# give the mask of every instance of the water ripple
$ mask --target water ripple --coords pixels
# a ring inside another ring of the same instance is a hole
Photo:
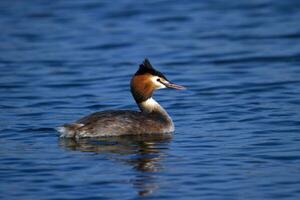
[[[146,2],[129,1],[101,2],[95,0],[75,1],[17,1],[0,1],[1,44],[0,65],[0,143],[0,199],[39,199],[43,200],[84,199],[121,199],[136,199],[143,196],[152,199],[244,199],[299,199],[300,192],[299,165],[300,120],[299,107],[300,102],[299,59],[299,1],[294,0],[286,1],[229,1],[225,4],[218,1],[192,1],[176,2],[161,0]],[[175,134],[166,138],[157,136],[108,139],[71,140],[59,138],[54,127],[76,120],[86,114],[100,110],[113,109],[138,109],[130,93],[128,85],[132,75],[145,57],[149,58],[155,67],[164,72],[171,81],[187,86],[187,91],[162,90],[155,92],[154,98],[163,105],[172,117],[176,128]]]

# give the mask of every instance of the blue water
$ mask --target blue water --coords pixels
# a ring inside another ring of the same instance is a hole
[[[35,0],[17,1],[0,1],[0,199],[18,200],[133,199],[219,199],[300,199],[300,4],[298,0],[282,1],[261,0],[241,1],[143,1],[123,0],[115,1],[77,0],[67,1]],[[188,87],[187,91],[162,90],[155,93],[155,99],[161,103],[173,118],[176,128],[173,138],[126,138],[76,141],[59,139],[54,127],[72,121],[95,111],[109,109],[137,109],[130,94],[128,85],[131,76],[145,57],[149,58],[154,66],[165,74],[171,81]]]

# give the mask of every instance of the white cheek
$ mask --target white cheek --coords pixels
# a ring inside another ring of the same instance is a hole
[[[167,87],[163,84],[157,81],[158,78],[159,80],[159,77],[157,76],[153,76],[151,79],[153,83],[156,87],[156,89],[162,89]]]
[[[159,84],[157,88],[157,89],[161,89],[166,88],[166,86],[160,83]]]

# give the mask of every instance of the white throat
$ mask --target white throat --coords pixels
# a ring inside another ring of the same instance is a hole
[[[156,102],[152,97],[150,98],[145,101],[140,103],[140,108],[143,112],[147,112],[150,113],[156,110],[158,110],[162,109],[164,110],[158,103],[159,102]]]
[[[138,104],[140,108],[143,113],[153,113],[158,114],[159,117],[160,115],[160,119],[162,119],[169,124],[170,128],[169,126],[168,132],[170,132],[174,131],[174,126],[171,118],[162,106],[161,106],[152,98],[150,98],[145,101]]]

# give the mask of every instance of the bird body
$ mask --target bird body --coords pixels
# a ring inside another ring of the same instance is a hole
[[[61,133],[61,137],[75,138],[92,137],[99,137],[116,136],[131,135],[154,134],[164,134],[174,132],[174,125],[171,118],[162,106],[161,106],[152,98],[153,92],[157,89],[167,88],[184,89],[184,87],[169,82],[164,75],[153,68],[148,59],[145,59],[143,63],[140,66],[138,71],[134,75],[131,80],[131,92],[141,111],[123,110],[111,110],[96,112],[82,118],[72,123],[58,127],[58,131]]]

